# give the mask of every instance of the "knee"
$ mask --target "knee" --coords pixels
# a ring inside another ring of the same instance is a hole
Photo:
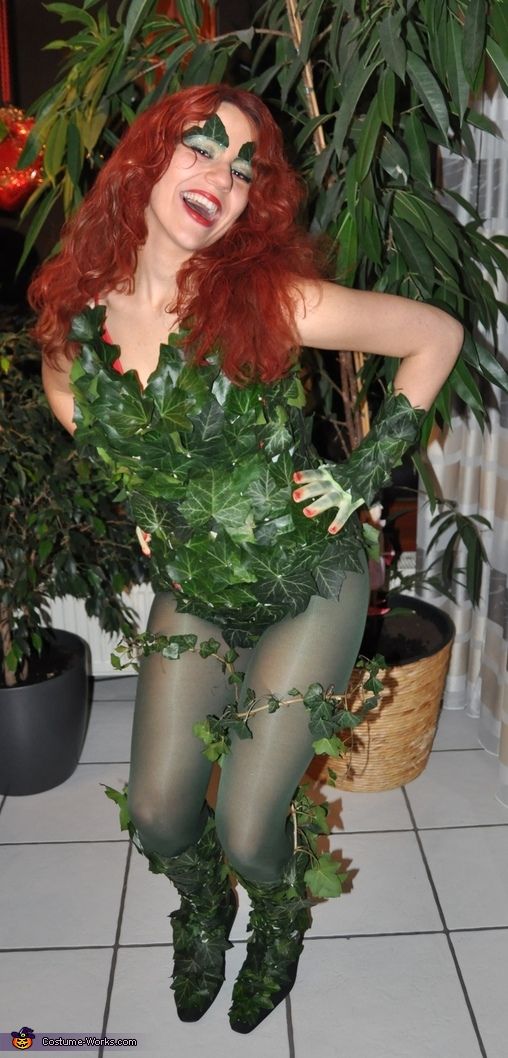
[[[280,880],[282,870],[291,855],[291,843],[284,829],[281,827],[280,842],[276,842],[276,851],[274,855],[273,825],[270,829],[271,836],[269,841],[258,826],[251,828],[243,819],[232,823],[217,814],[216,819],[217,834],[226,857],[233,870],[248,881],[255,883],[274,883]]]
[[[195,839],[198,821],[182,816],[174,810],[169,812],[166,805],[157,798],[150,799],[146,797],[142,799],[128,795],[128,811],[132,822],[146,851],[154,851],[166,856],[177,855],[191,844]]]

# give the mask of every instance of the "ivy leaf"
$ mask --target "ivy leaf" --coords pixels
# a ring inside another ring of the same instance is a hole
[[[232,584],[241,583],[251,583],[255,581],[255,576],[246,563],[242,551],[223,534],[219,533],[215,537],[211,534],[194,534],[186,547],[189,551],[201,557],[203,564],[208,570],[210,576],[218,586],[225,587]]]
[[[253,141],[248,141],[242,145],[238,154],[238,158],[245,161],[250,164],[252,160],[255,153],[256,145]]]
[[[270,695],[267,700],[268,708],[267,712],[272,713],[276,711],[280,708],[280,703],[279,699],[272,695]]]
[[[265,555],[253,555],[252,567],[258,579],[258,594],[267,604],[282,605],[293,614],[299,612],[307,603],[314,588],[313,580],[310,574],[302,573],[300,566],[292,567],[288,560],[288,556],[283,551]]]
[[[337,736],[333,736],[330,738],[323,738],[313,741],[312,745],[316,754],[321,756],[322,754],[333,757],[337,757],[341,756],[345,753],[347,748],[342,740],[340,740]]]
[[[269,515],[273,518],[282,512],[287,507],[289,498],[289,490],[279,488],[274,480],[269,467],[265,466],[259,475],[248,487],[248,494],[257,517],[263,518]]]
[[[192,426],[188,414],[192,406],[190,401],[180,389],[173,384],[171,365],[167,363],[159,366],[150,377],[143,393],[144,400],[152,400],[162,420],[168,425],[170,430],[187,430]]]
[[[323,556],[313,574],[318,592],[321,595],[325,598],[339,598],[341,590],[346,574],[344,570],[339,567],[337,549],[334,549]]]
[[[329,853],[325,853],[319,857],[315,867],[310,868],[305,872],[304,880],[313,895],[319,898],[327,899],[339,896],[342,892],[342,883],[347,879],[347,874],[341,873],[337,864]]]
[[[217,653],[220,649],[220,642],[212,638],[210,638],[206,641],[201,641],[199,648],[199,653],[202,658],[206,658],[212,655]]]
[[[180,509],[190,524],[197,527],[206,525],[212,518],[216,518],[228,509],[229,504],[238,504],[242,506],[241,499],[236,495],[231,483],[231,476],[212,467],[208,473],[197,478],[190,483],[185,502],[181,504]],[[250,506],[248,500],[246,505]]]
[[[302,408],[305,407],[306,401],[306,395],[305,390],[299,378],[296,376],[291,379],[290,383],[285,392],[285,399],[288,405],[298,408]]]
[[[218,114],[214,114],[206,120],[203,126],[194,126],[184,131],[183,138],[184,143],[191,137],[198,137],[212,140],[225,149],[229,146],[229,139],[228,134],[224,125]]]
[[[104,790],[107,797],[115,802],[119,808],[120,812],[120,826],[121,830],[128,830],[131,823],[130,815],[127,804],[127,787],[122,791],[117,790],[104,784],[100,784],[104,786]]]

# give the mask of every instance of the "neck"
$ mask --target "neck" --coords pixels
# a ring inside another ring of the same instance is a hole
[[[189,251],[181,250],[173,245],[169,246],[167,240],[159,236],[158,231],[149,231],[148,238],[143,246],[139,250],[135,278],[135,295],[155,311],[164,309],[168,304],[172,304],[176,296],[177,288],[177,276],[180,269],[183,265],[193,254]]]

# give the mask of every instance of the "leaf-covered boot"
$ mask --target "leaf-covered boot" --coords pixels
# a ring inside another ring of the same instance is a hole
[[[165,857],[153,852],[146,852],[129,813],[126,784],[122,792],[106,786],[105,794],[119,806],[121,830],[128,830],[136,849],[147,858],[150,872],[165,874],[174,884],[181,896],[181,907],[169,915],[172,925],[174,952],[174,970],[172,984],[178,1016],[184,1021],[195,1021],[200,1019],[216,998],[225,978],[225,951],[233,946],[228,939],[237,911],[236,895],[229,882],[229,871],[223,861],[223,852],[217,837],[213,813],[209,810],[209,817],[199,841],[174,857]]]
[[[225,951],[233,946],[228,938],[237,912],[236,896],[230,884],[228,870],[223,861],[223,853],[216,834],[214,819],[210,817],[198,842],[180,854],[170,858],[149,853],[150,869],[155,873],[162,873],[172,880],[181,896],[181,907],[170,914],[174,949],[174,969],[171,987],[174,993],[178,1017],[184,1021],[195,1021],[202,1017],[216,998],[225,978]]]
[[[250,896],[252,907],[248,928],[253,933],[247,944],[247,955],[234,986],[229,1016],[231,1027],[235,1032],[246,1033],[252,1031],[290,992],[295,982],[299,958],[302,951],[304,934],[311,923],[309,908],[311,903],[306,894],[306,888],[303,880],[304,864],[297,854],[292,861],[292,879],[273,884],[250,882],[240,877],[241,882]]]

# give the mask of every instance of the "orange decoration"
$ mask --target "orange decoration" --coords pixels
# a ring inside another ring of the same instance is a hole
[[[20,208],[43,179],[41,172],[42,160],[41,153],[30,167],[20,170],[16,169],[16,164],[23,150],[29,133],[34,124],[35,119],[30,117],[26,118],[21,110],[12,106],[0,107],[0,126],[3,125],[8,130],[0,142],[0,209],[9,212],[13,212]]]

